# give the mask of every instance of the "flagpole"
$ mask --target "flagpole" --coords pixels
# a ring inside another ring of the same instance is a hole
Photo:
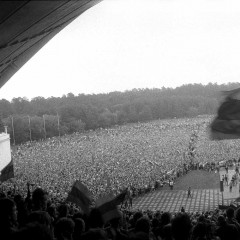
[[[60,121],[58,113],[57,114],[58,125],[58,129],[59,139],[60,137]]]
[[[29,130],[30,143],[31,141],[32,143],[32,139],[31,128],[31,120],[29,114],[28,116]]]
[[[44,132],[44,136],[46,140],[46,132],[45,119],[45,115],[43,115],[43,120]]]
[[[12,129],[13,139],[13,145],[15,145],[15,133],[14,129],[13,116],[11,116]]]

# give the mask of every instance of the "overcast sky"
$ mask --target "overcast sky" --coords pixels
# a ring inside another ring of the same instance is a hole
[[[11,78],[0,90],[0,97],[10,100],[15,97],[26,97],[30,99],[37,96],[49,97],[54,96],[61,96],[70,92],[76,94],[83,93],[87,94],[129,90],[135,88],[149,88],[174,87],[190,83],[199,83],[206,84],[210,82],[222,83],[233,82],[238,82],[240,78],[240,0],[234,0],[105,0],[87,11],[57,35]]]

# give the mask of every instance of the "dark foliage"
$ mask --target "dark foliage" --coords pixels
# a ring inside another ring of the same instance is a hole
[[[154,89],[134,89],[130,91],[120,92],[113,92],[106,94],[89,95],[81,94],[75,96],[71,93],[67,94],[62,97],[52,97],[46,99],[42,97],[35,97],[30,101],[25,98],[15,98],[10,102],[4,99],[0,100],[0,112],[4,122],[8,127],[11,136],[11,140],[15,139],[16,144],[31,140],[35,140],[87,130],[99,128],[103,128],[128,123],[149,121],[157,119],[177,118],[188,117],[194,117],[198,115],[215,114],[222,98],[220,92],[237,88],[240,85],[236,83],[230,83],[226,85],[209,84],[205,86],[200,84],[194,84],[184,85],[174,89],[170,88]],[[43,114],[45,117],[45,124],[44,126]],[[13,128],[14,129],[14,139],[13,137]]]

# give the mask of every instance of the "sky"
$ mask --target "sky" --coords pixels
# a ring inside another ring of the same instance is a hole
[[[9,80],[0,90],[0,97],[9,100],[16,97],[26,97],[30,100],[36,96],[51,97],[59,97],[70,92],[76,95],[81,93],[90,94],[106,93],[114,91],[123,91],[135,88],[147,88],[176,87],[185,84],[196,83],[207,84],[211,82],[221,84],[231,82],[238,82],[240,78],[240,0],[104,0],[85,12],[58,34],[46,45]]]

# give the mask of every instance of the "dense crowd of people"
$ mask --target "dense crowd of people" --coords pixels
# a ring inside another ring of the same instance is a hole
[[[135,210],[137,211],[119,210],[119,217],[114,217],[105,222],[99,208],[92,208],[89,214],[84,214],[83,212],[69,204],[64,203],[55,204],[47,192],[40,188],[36,188],[32,193],[29,190],[25,200],[22,195],[11,192],[6,195],[2,193],[0,196],[0,235],[2,240],[17,240],[21,239],[28,240],[101,240],[197,240],[235,240],[240,239],[240,209],[235,210],[230,207],[225,210],[219,210],[203,212],[186,213],[183,207],[178,213],[173,213],[158,211],[153,212],[148,210],[147,211]]]
[[[39,239],[46,239],[107,239],[191,239],[214,239],[218,236],[222,239],[230,239],[225,237],[229,234],[235,239],[239,239],[240,229],[237,223],[240,219],[240,212],[224,212],[219,210],[201,213],[185,213],[183,208],[180,213],[173,214],[160,212],[143,212],[122,208],[121,217],[104,224],[97,209],[93,209],[88,217],[75,206],[70,205],[65,201],[69,191],[75,180],[79,180],[89,188],[95,200],[109,191],[116,195],[128,188],[133,196],[149,191],[167,184],[171,185],[177,178],[194,169],[205,169],[209,171],[219,171],[219,162],[231,159],[238,159],[238,140],[233,140],[226,142],[210,142],[207,138],[205,130],[210,119],[198,118],[200,119],[177,119],[125,125],[112,128],[73,134],[49,139],[37,142],[29,142],[12,148],[12,157],[14,164],[15,177],[1,184],[1,193],[0,207],[6,215],[0,215],[0,225],[6,223],[6,233],[12,235],[12,239],[31,239]],[[181,233],[180,229],[185,229]],[[211,150],[208,145],[212,146]]]
[[[199,119],[197,123],[189,119],[174,119],[171,121],[159,121],[147,123],[131,124],[108,129],[100,129],[96,131],[92,131],[82,134],[78,133],[64,136],[60,138],[52,138],[44,141],[28,143],[14,147],[12,154],[16,178],[11,182],[5,183],[3,187],[12,187],[15,183],[17,191],[24,192],[25,183],[29,182],[48,190],[49,194],[58,197],[66,198],[68,191],[75,180],[80,179],[89,189],[96,198],[109,189],[117,194],[127,187],[132,188],[136,194],[143,192],[147,189],[153,189],[157,182],[161,187],[161,185],[185,173],[190,167],[189,153],[193,150],[189,149],[190,136],[200,124],[204,123],[205,119]]]
[[[24,192],[26,182],[30,182],[36,186],[40,186],[47,190],[53,197],[65,198],[75,180],[79,180],[87,186],[95,198],[109,190],[117,194],[127,187],[131,188],[135,195],[155,188],[176,180],[176,178],[181,176],[193,168],[197,168],[216,167],[216,163],[222,160],[238,157],[237,151],[233,151],[234,148],[238,149],[237,140],[228,142],[227,144],[217,143],[214,144],[207,139],[205,129],[210,119],[200,118],[198,119],[181,119],[165,120],[146,123],[130,124],[109,129],[101,129],[84,133],[77,133],[59,138],[56,137],[42,141],[36,142],[29,142],[22,145],[14,146],[12,153],[12,158],[14,163],[15,177],[12,181],[4,183],[2,187],[8,189],[16,185],[16,190],[20,193]],[[208,150],[208,144],[213,145],[212,149]],[[222,153],[221,157],[214,157]],[[207,151],[203,151],[203,146]],[[228,155],[224,154],[227,150]]]

